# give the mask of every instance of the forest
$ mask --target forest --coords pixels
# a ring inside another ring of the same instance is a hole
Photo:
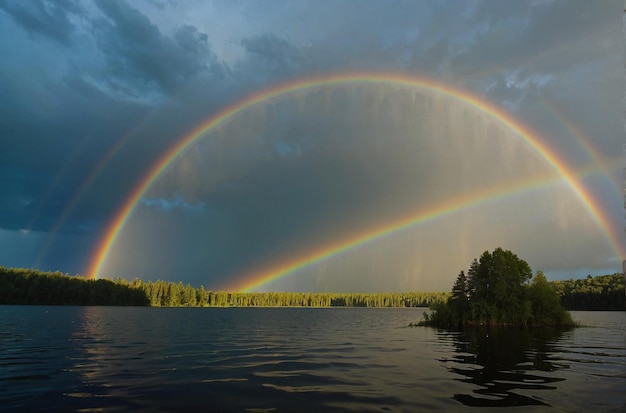
[[[6,268],[0,266],[0,304],[102,305],[130,305],[165,307],[269,307],[274,306],[309,307],[427,307],[435,303],[445,302],[452,293],[447,292],[367,293],[295,293],[281,292],[245,293],[210,291],[201,286],[197,288],[169,281],[144,281],[139,279],[127,280],[120,277],[113,281],[104,279],[91,280],[58,272],[45,272],[29,269]],[[573,280],[547,282],[557,293],[563,306],[569,310],[625,310],[623,274],[612,274]]]
[[[27,269],[15,269],[0,267],[0,304],[28,304],[41,305],[45,304],[58,305],[105,305],[128,306],[145,306],[150,304],[144,292],[123,283],[118,283],[103,279],[95,280],[88,280],[79,276],[72,276],[58,272],[43,272]]]
[[[564,281],[552,281],[551,285],[560,297],[561,303],[567,310],[626,310],[626,304],[624,288],[624,278],[622,273],[615,273],[610,275],[597,276],[593,277],[590,275],[583,279],[572,279]]]
[[[447,301],[431,305],[430,312],[424,313],[423,320],[417,325],[422,325],[448,329],[457,329],[476,326],[495,326],[538,327],[542,326],[557,327],[570,327],[575,325],[569,313],[562,307],[559,295],[539,270],[533,278],[531,269],[527,262],[508,250],[497,248],[492,252],[486,251],[479,258],[472,261],[467,272],[461,271],[452,287],[451,295]]]
[[[274,292],[244,293],[216,291],[209,291],[202,286],[195,288],[190,285],[165,281],[143,281],[137,278],[130,281],[120,278],[113,281],[103,279],[95,280],[87,280],[79,276],[72,276],[58,272],[43,272],[26,269],[15,269],[0,267],[0,304],[40,304],[63,305],[146,305],[156,307],[426,307],[436,302],[445,301],[450,294],[437,292],[379,293],[308,293]]]

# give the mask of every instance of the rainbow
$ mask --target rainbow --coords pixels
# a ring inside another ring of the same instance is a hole
[[[148,116],[144,117],[141,121],[122,136],[116,143],[93,167],[65,207],[63,211],[59,216],[52,228],[48,233],[42,247],[40,249],[33,265],[36,269],[46,255],[55,238],[57,233],[71,213],[90,187],[93,182],[102,172],[111,160],[148,121],[148,120],[154,116],[154,111]],[[58,174],[50,188],[46,194],[46,197],[58,183],[69,168],[70,163],[67,163],[65,168]],[[85,143],[89,140],[84,140]]]
[[[558,122],[576,141],[584,150],[592,162],[602,169],[618,197],[622,198],[622,183],[614,179],[611,179],[611,170],[601,154],[595,146],[592,139],[571,119],[564,114],[562,109],[557,106],[553,101],[543,95],[542,102],[545,107],[554,117]]]
[[[521,180],[512,184],[508,182],[502,185],[490,188],[464,196],[457,196],[442,202],[380,226],[331,244],[306,253],[299,256],[292,257],[287,261],[254,273],[236,277],[238,281],[224,286],[223,290],[229,291],[250,292],[290,274],[303,269],[308,266],[319,262],[329,257],[339,255],[385,237],[417,226],[432,221],[449,216],[460,211],[498,201],[527,190],[538,191],[552,187],[563,182],[561,178],[545,176],[540,178]],[[579,176],[589,175],[599,172],[592,166],[578,172]]]
[[[501,125],[523,138],[536,153],[543,158],[570,188],[595,222],[606,234],[617,256],[622,257],[620,239],[607,229],[611,226],[600,208],[581,183],[577,180],[574,172],[529,128],[519,123],[506,111],[483,99],[467,91],[444,84],[430,78],[386,73],[348,73],[296,80],[280,84],[250,95],[226,107],[179,139],[152,167],[126,199],[122,206],[115,215],[96,248],[87,271],[87,278],[97,278],[113,244],[142,197],[159,176],[193,143],[207,132],[233,119],[242,111],[275,98],[320,87],[345,84],[385,84],[416,89],[452,98],[475,109],[498,121]],[[386,225],[385,228],[368,232],[356,238],[357,240],[328,248],[299,257],[290,264],[281,266],[283,272],[288,272],[285,268],[294,270],[319,259],[333,255],[367,239],[388,234],[406,226],[406,219]],[[278,269],[254,280],[253,284],[257,286],[276,277]],[[449,211],[443,206],[420,214],[429,217]],[[488,194],[482,196],[494,196]],[[248,289],[253,287],[242,287]]]

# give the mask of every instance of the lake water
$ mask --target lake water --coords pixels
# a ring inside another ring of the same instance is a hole
[[[626,316],[624,312],[571,312],[575,319],[587,326],[564,332],[503,329],[457,333],[407,325],[420,319],[424,309],[307,308],[146,308],[98,307],[0,306],[0,411],[163,412],[387,412],[508,410],[568,412],[626,412]]]

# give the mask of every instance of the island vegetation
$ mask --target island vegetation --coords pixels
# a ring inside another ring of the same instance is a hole
[[[122,278],[91,280],[58,272],[43,272],[30,269],[0,267],[0,304],[69,305],[106,305],[170,307],[380,307],[427,307],[447,302],[452,294],[448,292],[363,293],[325,293],[257,292],[250,293],[211,291],[202,286],[198,288],[169,281],[145,281],[136,278],[131,281]],[[547,283],[559,295],[561,304],[567,309],[586,310],[624,310],[624,280],[621,273],[578,280],[556,281]],[[468,282],[464,273],[466,287]]]
[[[569,327],[574,325],[571,315],[561,306],[559,295],[548,282],[541,270],[533,277],[529,264],[510,251],[497,248],[492,252],[485,251],[479,259],[474,259],[467,272],[461,271],[457,277],[449,298],[444,302],[431,304],[431,312],[425,313],[420,325],[433,326],[443,328],[457,329],[469,326],[536,326]]]

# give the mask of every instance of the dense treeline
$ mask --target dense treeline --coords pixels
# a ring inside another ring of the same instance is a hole
[[[418,292],[400,293],[307,293],[281,292],[237,293],[207,291],[204,287],[194,288],[189,285],[164,281],[148,282],[134,280],[129,284],[144,291],[152,306],[231,307],[279,307],[283,306],[294,307],[426,307],[433,303],[445,301],[449,293],[422,293]]]
[[[0,267],[0,304],[35,304],[42,305],[46,304],[59,305],[101,305],[144,306],[150,304],[144,292],[126,285],[103,279],[95,280],[87,280],[83,278],[70,276],[59,272],[42,272],[25,269],[12,269]]]
[[[113,282],[109,280],[90,280],[57,272],[52,273],[23,269],[11,269],[0,267],[0,304],[47,304],[70,305],[142,305],[172,307],[275,307],[282,306],[305,307],[426,307],[434,303],[445,301],[449,293],[422,293],[418,292],[402,293],[289,293],[285,292],[245,293],[216,292],[207,290],[202,286],[195,288],[187,284],[164,281],[144,281],[137,279],[129,281],[119,278]]]
[[[531,269],[527,262],[519,258],[512,251],[496,248],[493,252],[485,251],[478,259],[474,259],[467,272],[461,271],[453,285],[451,295],[446,302],[433,304],[430,313],[426,312],[420,325],[424,325],[454,329],[480,325],[533,326],[543,326],[562,327],[575,325],[570,315],[561,305],[559,296],[539,270],[533,279]]]
[[[611,275],[597,276],[593,277],[589,276],[584,279],[572,279],[564,281],[555,281],[550,283],[560,297],[561,304],[568,310],[626,310],[624,283],[624,278],[622,273],[616,273]]]
[[[253,293],[235,293],[208,291],[202,285],[198,288],[168,281],[144,281],[137,279],[129,281],[119,278],[113,281],[103,279],[90,280],[57,272],[43,272],[27,269],[13,269],[0,267],[0,304],[49,304],[72,305],[133,305],[202,307],[206,306],[225,307],[268,306],[321,307],[343,306],[350,307],[427,307],[432,304],[445,302],[451,294],[435,292],[385,293],[287,293],[283,292]],[[576,280],[556,281],[548,283],[557,293],[563,306],[569,310],[625,310],[624,281],[622,273]]]

